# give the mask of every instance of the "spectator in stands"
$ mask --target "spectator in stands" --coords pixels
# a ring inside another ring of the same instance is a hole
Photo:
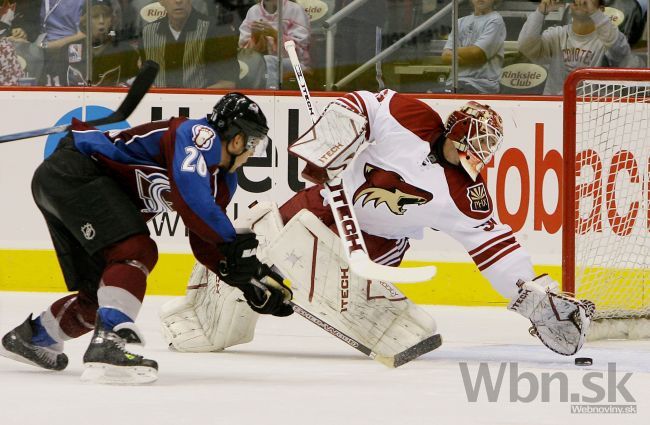
[[[39,5],[41,4],[41,0],[16,0],[13,4],[15,9],[15,15],[12,26],[11,33],[11,38],[15,41],[33,42],[39,34],[40,28]]]
[[[11,3],[7,0],[4,1],[0,8],[0,85],[5,86],[18,84],[18,79],[23,76],[23,70],[17,58],[13,42],[9,39],[12,33],[12,24],[15,14],[15,3]]]
[[[85,37],[79,28],[83,6],[85,0],[42,0],[40,11],[41,32],[35,42],[44,50],[45,72],[44,85],[59,86],[65,81],[66,63],[63,59],[62,51],[69,43],[77,42]]]
[[[280,0],[260,0],[260,2],[249,9],[244,20],[240,26],[239,47],[243,49],[249,49],[263,55],[266,68],[266,88],[277,88],[279,80],[279,68],[277,39],[278,35],[278,5]],[[286,0],[282,0],[282,28],[284,40],[293,40],[296,44],[296,48],[302,67],[308,72],[310,64],[309,50],[310,36],[310,22],[309,17],[300,5]],[[283,69],[287,72],[293,72],[283,47],[281,51],[283,58]]]
[[[87,53],[85,45],[86,39],[70,44],[63,51],[64,59],[68,64],[66,76],[66,84],[72,86],[89,84],[96,86],[121,86],[128,85],[138,72],[139,55],[137,51],[126,42],[116,40],[113,24],[114,11],[111,0],[91,0],[92,65],[92,77],[89,82],[86,76],[86,65]],[[84,12],[81,21],[81,27],[85,27],[86,17]]]
[[[630,47],[626,38],[603,12],[602,0],[575,0],[570,6],[572,18],[571,24],[551,27],[542,32],[545,15],[559,8],[558,2],[551,0],[542,0],[536,11],[529,15],[519,35],[518,44],[520,52],[532,61],[548,67],[548,77],[543,94],[558,95],[562,93],[564,80],[571,71],[579,68],[604,66],[625,67],[643,66],[639,58],[632,54]]]
[[[142,55],[145,59],[154,60],[162,66],[154,84],[159,87],[214,88],[235,88],[239,77],[239,66],[237,60],[237,34],[223,26],[217,27],[216,22],[192,8],[191,0],[159,0],[167,12],[165,16],[144,26],[141,42]]]
[[[500,14],[494,10],[495,0],[471,0],[474,9],[473,14],[458,19],[458,82],[457,93],[499,93],[499,81],[504,58],[504,43],[506,36],[506,29],[504,21]],[[442,63],[451,64],[453,59],[453,44],[454,36],[453,30],[444,47],[442,54]],[[451,77],[447,81],[447,88],[453,88],[453,81]]]

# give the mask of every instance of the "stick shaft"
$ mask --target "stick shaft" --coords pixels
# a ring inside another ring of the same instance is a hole
[[[119,122],[128,118],[138,105],[153,83],[159,69],[159,65],[152,61],[147,61],[146,60],[124,99],[116,111],[105,117],[89,121],[86,123],[92,126],[96,126]],[[72,125],[68,124],[62,124],[56,126],[34,130],[25,131],[7,135],[0,136],[0,143],[8,142],[59,133],[69,131]]]

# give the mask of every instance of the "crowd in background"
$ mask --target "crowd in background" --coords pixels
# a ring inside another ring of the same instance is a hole
[[[568,3],[551,0],[460,0],[457,24],[452,26],[451,0],[202,0],[0,0],[0,85],[85,86],[128,86],[144,60],[153,59],[162,66],[154,85],[158,87],[215,88],[296,89],[290,64],[277,39],[293,40],[312,90],[394,89],[405,92],[561,94],[564,78],[574,69],[585,67],[647,67],[647,0],[574,0]],[[333,24],[325,24],[343,10],[350,12]]]

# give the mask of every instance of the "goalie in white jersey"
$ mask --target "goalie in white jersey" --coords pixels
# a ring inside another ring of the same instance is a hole
[[[325,200],[323,183],[340,175],[361,226],[369,256],[377,263],[398,266],[409,246],[409,238],[421,239],[425,228],[432,228],[449,234],[464,246],[482,273],[499,293],[511,300],[508,308],[530,319],[533,326],[531,332],[553,351],[566,355],[573,355],[583,344],[594,308],[593,303],[558,293],[558,284],[546,275],[535,277],[530,256],[518,243],[510,227],[497,222],[493,216],[493,204],[480,172],[502,144],[503,128],[500,116],[488,106],[470,102],[450,115],[445,124],[433,109],[417,99],[388,90],[375,94],[364,91],[350,93],[330,104],[315,125],[290,147],[290,151],[308,161],[302,176],[317,184],[298,193],[278,210],[284,224],[308,210],[336,233],[333,215]],[[344,139],[341,135],[347,134],[344,128],[352,129],[353,138]],[[299,303],[301,290],[294,289],[294,299]],[[288,279],[294,270],[280,268]],[[331,283],[338,291],[339,280],[331,279]],[[312,276],[310,298],[315,290]],[[435,324],[428,331],[435,332]],[[367,299],[371,299],[368,288]]]

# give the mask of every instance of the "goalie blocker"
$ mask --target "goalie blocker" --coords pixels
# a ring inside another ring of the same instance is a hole
[[[364,279],[351,273],[342,251],[342,245],[338,237],[309,211],[301,211],[284,226],[276,204],[259,204],[249,211],[247,227],[251,227],[260,241],[258,256],[262,261],[272,265],[291,282],[295,305],[307,313],[301,316],[320,318],[320,323],[325,323],[332,334],[346,336],[345,342],[384,364],[396,367],[440,346],[441,339],[437,332],[435,321],[421,308],[411,302],[389,282]],[[163,306],[161,316],[164,335],[172,347],[179,351],[217,351],[252,340],[258,315],[251,311],[244,301],[241,292],[224,284],[217,277],[198,264],[190,280],[186,297],[172,301]]]

